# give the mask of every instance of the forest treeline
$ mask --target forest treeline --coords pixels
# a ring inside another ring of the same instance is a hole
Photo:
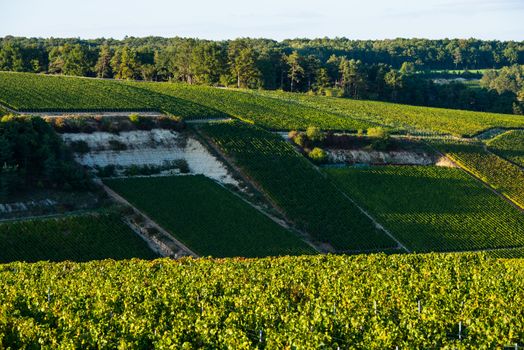
[[[482,88],[473,89],[461,83],[437,84],[425,74],[419,72],[438,70],[499,68],[524,64],[524,42],[485,41],[473,39],[434,40],[418,39],[370,40],[351,40],[344,38],[307,40],[303,39],[286,40],[279,42],[267,39],[240,39],[224,41],[211,41],[198,39],[149,37],[141,38],[127,37],[123,40],[107,39],[82,40],[76,39],[4,37],[0,39],[0,70],[153,81],[181,81],[186,83],[254,88],[275,89],[297,92],[307,92],[360,99],[370,99],[422,105],[508,113],[522,113],[518,90],[492,87],[485,83]],[[487,79],[496,79],[493,72]],[[512,82],[507,85],[520,84]]]

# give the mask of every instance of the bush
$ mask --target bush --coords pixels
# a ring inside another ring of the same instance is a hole
[[[152,118],[146,117],[141,116],[137,114],[133,114],[129,115],[129,120],[140,130],[151,130],[155,125],[153,124],[155,124]]]
[[[381,138],[389,138],[389,133],[384,128],[380,127],[376,127],[372,128],[369,128],[367,131],[367,135],[368,137]]]
[[[175,162],[176,167],[181,171],[179,172],[185,174],[190,173],[190,169],[188,164],[186,160],[184,159],[175,160]]]
[[[182,129],[183,125],[180,119],[180,118],[173,116],[160,116],[157,120],[157,126],[163,129],[173,130],[177,131]]]
[[[321,142],[325,140],[326,136],[324,132],[322,132],[320,128],[313,126],[309,126],[306,131],[306,135],[310,141],[315,142]]]
[[[140,116],[138,114],[134,113],[135,114],[130,114],[129,116],[129,120],[134,124],[138,124],[140,120]]]
[[[294,140],[295,137],[299,134],[298,131],[294,130],[292,130],[288,132],[288,137],[290,140]]]
[[[326,161],[327,157],[327,156],[326,152],[322,149],[318,147],[316,147],[308,153],[309,158],[316,163],[322,163]]]
[[[294,143],[301,147],[304,147],[306,144],[307,140],[304,134],[299,133],[292,139]]]
[[[111,150],[116,151],[122,151],[127,149],[127,145],[117,140],[109,140],[109,145]]]
[[[82,140],[77,140],[79,141],[72,141],[70,145],[71,148],[73,152],[77,153],[84,154],[88,153],[90,150],[90,148],[87,142]]]
[[[101,178],[106,177],[110,177],[115,176],[116,172],[116,167],[113,165],[107,165],[103,167],[97,167],[97,176]]]
[[[2,179],[2,193],[13,193],[17,191],[29,190],[40,182],[48,187],[65,189],[72,186],[76,189],[86,189],[89,184],[89,179],[86,173],[75,163],[69,148],[65,146],[61,138],[45,120],[38,117],[20,116],[15,118],[9,117],[2,117],[0,125],[0,166],[7,165],[17,181],[15,183]],[[7,174],[6,169],[1,172]]]
[[[377,127],[375,128],[369,128],[367,132],[368,137],[370,137],[374,139],[372,143],[371,144],[371,149],[384,151],[388,149],[390,145],[390,136],[388,131],[381,127]]]

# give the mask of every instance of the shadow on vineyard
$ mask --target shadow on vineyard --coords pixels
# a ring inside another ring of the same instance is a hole
[[[97,349],[198,349],[321,350],[494,349],[524,350],[524,49],[521,1],[437,0],[394,2],[384,0],[316,2],[312,1],[68,1],[3,1],[0,34],[0,350]]]

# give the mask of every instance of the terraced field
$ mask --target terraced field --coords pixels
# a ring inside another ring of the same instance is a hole
[[[385,166],[366,169],[346,168],[325,170],[344,191],[361,203],[406,246],[417,252],[471,250],[506,247],[524,247],[524,216],[520,211],[459,169],[423,166]]]
[[[482,180],[517,205],[524,209],[524,171],[520,167],[497,156],[485,150],[483,144],[479,143],[439,142],[435,142],[436,147],[466,170]]]
[[[487,144],[490,150],[495,153],[523,167],[524,167],[524,130],[510,130],[488,141]]]
[[[127,259],[134,258],[151,259],[159,257],[151,251],[143,240],[139,237],[115,214],[89,214],[91,215],[70,216],[57,218],[2,222],[0,224],[0,264],[15,261],[21,261],[34,262],[43,260],[58,261],[70,260],[75,261],[84,261],[106,259]]]
[[[338,251],[391,248],[398,246],[381,231],[354,205],[302,156],[296,152],[292,146],[280,137],[263,129],[238,122],[231,123],[213,123],[202,127],[203,131],[252,179],[258,184],[271,200],[285,212],[288,218],[301,228],[311,234],[316,240],[329,243]]]
[[[172,234],[196,253],[203,256],[226,257],[236,256],[253,257],[307,254],[316,252],[293,233],[283,228],[216,183],[203,176],[172,176],[170,177],[134,178],[105,180],[106,184],[117,192]]]

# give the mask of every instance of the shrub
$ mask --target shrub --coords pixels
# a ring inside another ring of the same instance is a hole
[[[113,165],[107,165],[103,167],[97,167],[97,176],[102,178],[105,177],[110,177],[115,176],[116,172],[116,167]]]
[[[299,133],[293,138],[293,142],[299,146],[302,147],[304,147],[306,144],[307,139],[306,138],[304,134]]]
[[[322,149],[318,147],[316,147],[308,153],[309,158],[316,163],[322,163],[326,161],[327,157],[327,156],[326,152]]]
[[[295,130],[292,130],[288,132],[288,137],[290,140],[294,140],[294,139],[299,133],[299,132]]]
[[[306,135],[310,141],[315,142],[321,142],[325,140],[326,136],[324,132],[322,132],[320,128],[313,126],[309,126],[306,131]]]
[[[79,141],[72,141],[70,145],[70,146],[73,151],[74,152],[82,154],[88,153],[90,150],[90,148],[87,142],[82,140],[77,140]]]
[[[389,138],[389,134],[384,128],[380,127],[376,127],[372,128],[369,128],[367,131],[367,135],[368,137],[381,138]]]
[[[386,130],[381,127],[378,127],[374,128],[369,128],[367,132],[368,137],[370,137],[374,139],[372,143],[371,144],[371,148],[375,150],[383,150],[381,151],[387,150],[390,145],[390,136],[387,130]]]
[[[110,119],[105,117],[103,118],[102,118],[99,124],[99,130],[102,131],[107,132],[111,132],[112,123]]]
[[[178,117],[172,116],[162,116],[157,119],[157,126],[163,129],[174,130],[181,130],[182,128],[182,123]]]
[[[179,160],[175,160],[176,167],[180,170],[180,172],[184,174],[189,173],[190,173],[190,169],[188,164],[186,160],[184,159],[177,159]]]
[[[122,151],[127,149],[127,145],[117,140],[109,140],[109,146],[111,150],[116,151]]]
[[[141,118],[140,117],[138,114],[134,113],[135,114],[130,114],[129,116],[129,120],[134,124],[138,124]]]
[[[65,118],[61,117],[58,117],[54,118],[49,119],[52,121],[52,125],[56,131],[61,132],[65,132],[67,127],[66,123]]]

